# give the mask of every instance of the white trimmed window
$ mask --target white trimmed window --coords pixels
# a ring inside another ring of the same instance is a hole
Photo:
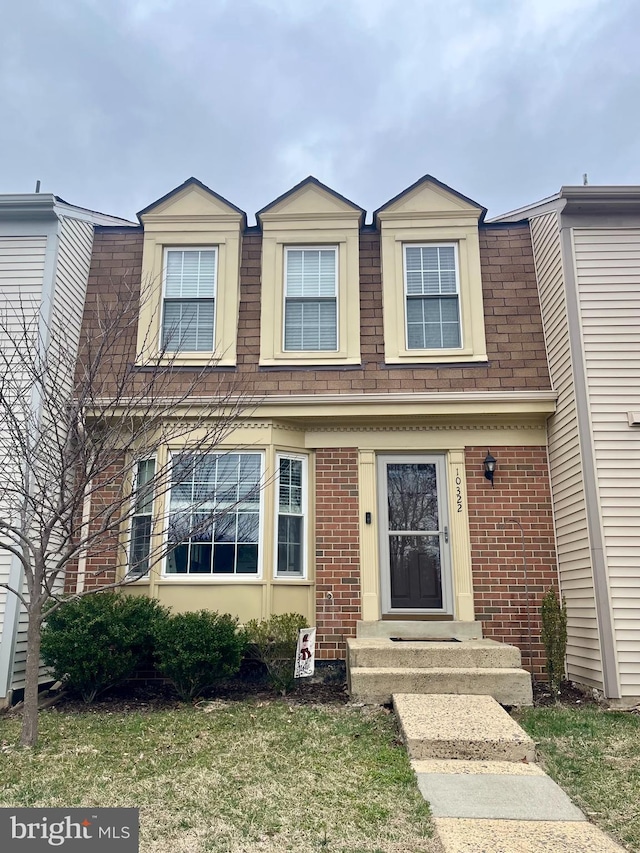
[[[259,547],[262,504],[262,455],[258,453],[214,453],[205,455],[179,454],[174,456],[172,462],[172,485],[169,503],[168,545],[171,549],[166,566],[166,575],[230,575],[255,576],[259,575],[260,559]]]
[[[437,244],[415,245],[404,244],[404,264],[407,350],[455,349],[462,347],[459,296],[459,269],[456,244]]]
[[[130,574],[141,577],[147,574],[149,570],[149,560],[153,514],[153,504],[154,500],[153,481],[155,474],[155,459],[138,461],[134,475],[133,506],[129,558]]]
[[[307,525],[306,480],[306,458],[280,455],[277,458],[278,467],[277,496],[278,505],[276,535],[276,577],[305,577],[306,529]]]
[[[166,248],[164,261],[164,292],[161,347],[165,352],[212,352],[214,348],[214,325],[217,267],[217,247],[203,248]]]
[[[304,247],[286,247],[285,255],[284,352],[323,351],[338,351],[337,316],[337,247],[308,248]]]

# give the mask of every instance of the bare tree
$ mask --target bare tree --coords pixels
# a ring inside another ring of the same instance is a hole
[[[155,351],[144,367],[135,359],[135,341],[141,300],[151,297],[121,281],[116,288],[87,302],[81,339],[61,320],[45,324],[41,308],[21,302],[3,305],[0,315],[0,457],[4,467],[0,511],[0,547],[19,561],[22,576],[19,585],[1,584],[19,599],[28,617],[26,673],[21,743],[28,746],[37,742],[41,629],[47,614],[69,599],[69,577],[83,565],[82,578],[71,592],[74,598],[131,584],[160,563],[180,541],[211,525],[213,516],[233,507],[234,497],[203,493],[195,515],[193,504],[173,513],[171,536],[151,536],[150,504],[192,476],[197,457],[215,450],[229,454],[229,445],[220,446],[237,428],[239,418],[255,405],[228,380],[228,374],[216,374],[214,358],[205,359],[200,367],[186,372],[178,365],[178,330],[166,336],[159,353],[156,341],[145,341],[144,351]],[[183,447],[179,460],[155,456],[158,447]],[[119,574],[113,573],[113,552],[118,552]],[[205,399],[200,392],[206,380],[209,391]],[[86,555],[105,557],[100,565]],[[213,394],[210,389],[216,376],[220,377]]]

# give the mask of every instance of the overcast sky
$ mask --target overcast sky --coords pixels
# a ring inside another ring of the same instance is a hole
[[[43,189],[76,204],[129,218],[192,174],[247,212],[252,223],[254,212],[311,173],[370,212],[427,172],[485,206],[493,216],[556,192],[562,184],[580,184],[585,171],[591,184],[640,183],[640,0],[197,0],[0,0],[0,192],[32,192],[39,178]]]

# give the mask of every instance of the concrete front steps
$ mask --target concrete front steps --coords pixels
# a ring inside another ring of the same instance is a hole
[[[531,676],[522,669],[520,651],[515,647],[482,638],[481,625],[476,622],[461,622],[381,621],[357,623],[357,638],[347,640],[347,667],[350,691],[354,700],[370,704],[390,703],[393,693],[486,695],[505,705],[532,705]]]

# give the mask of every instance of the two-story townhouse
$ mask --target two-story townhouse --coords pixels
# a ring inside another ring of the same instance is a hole
[[[548,370],[528,223],[485,224],[485,208],[427,175],[376,210],[370,225],[358,206],[310,176],[258,212],[256,226],[247,226],[244,212],[193,178],[141,211],[138,229],[102,225],[96,231],[88,294],[117,288],[120,280],[144,282],[151,295],[140,312],[138,335],[125,357],[145,370],[155,369],[159,349],[171,348],[176,383],[216,353],[217,367],[201,379],[193,404],[214,411],[219,388],[240,388],[257,400],[228,440],[224,459],[218,447],[195,467],[191,493],[199,483],[265,483],[254,505],[238,511],[236,518],[196,540],[176,541],[172,553],[129,588],[179,610],[207,608],[236,614],[242,621],[290,611],[302,612],[317,628],[320,659],[341,659],[358,623],[421,622],[427,634],[448,622],[450,637],[468,627],[467,636],[485,636],[520,646],[526,665],[539,674],[544,664],[539,638],[539,602],[546,588],[558,584],[547,457],[546,420],[556,407]],[[182,491],[156,500],[149,537],[166,536],[166,516],[190,499]],[[100,557],[114,577],[127,570],[114,557]],[[158,458],[165,459],[175,448],[158,446]]]
[[[549,452],[561,587],[568,606],[568,676],[573,680],[602,690],[608,698],[637,703],[640,693],[640,186],[565,186],[555,195],[497,218],[496,223],[530,223],[550,372],[558,397],[557,410],[549,420]]]
[[[74,206],[51,194],[0,194],[0,311],[3,329],[17,336],[24,332],[24,365],[19,358],[12,360],[16,370],[24,374],[24,386],[31,395],[34,424],[43,417],[43,400],[30,381],[28,373],[29,354],[38,337],[40,346],[48,350],[59,345],[62,332],[69,354],[79,340],[95,226],[132,226],[125,220]],[[26,615],[15,595],[0,586],[0,706],[9,702],[12,692],[24,687],[26,652]],[[27,462],[21,448],[11,441],[5,418],[0,424],[0,468],[3,473],[3,488],[0,492],[0,513],[8,512],[6,483],[15,481],[12,472]],[[5,549],[0,549],[0,583],[7,584],[13,589],[24,589],[20,561]],[[57,372],[56,381],[62,383],[71,378],[62,369]],[[6,347],[5,333],[0,331],[0,346]],[[3,406],[7,406],[7,390],[4,386]],[[44,669],[42,679],[48,679]]]

